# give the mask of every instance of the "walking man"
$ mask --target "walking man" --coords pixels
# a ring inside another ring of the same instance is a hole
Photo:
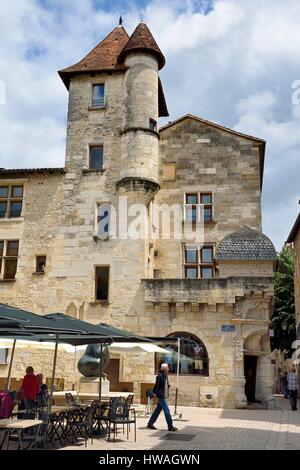
[[[295,366],[293,366],[292,370],[288,375],[288,391],[292,410],[297,410],[297,399],[298,387],[298,383]]]
[[[161,371],[157,376],[155,385],[153,389],[153,394],[157,396],[158,400],[158,404],[149,421],[147,427],[150,429],[157,429],[154,425],[160,414],[162,410],[163,410],[168,427],[168,431],[177,431],[177,428],[173,426],[173,423],[168,404],[169,388],[168,374],[169,368],[168,364],[165,363],[161,365]]]

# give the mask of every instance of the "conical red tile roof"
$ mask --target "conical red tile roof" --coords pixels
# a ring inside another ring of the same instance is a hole
[[[146,24],[144,23],[139,23],[123,49],[119,56],[119,62],[122,63],[127,53],[134,51],[148,51],[156,56],[158,60],[159,68],[160,70],[165,64],[165,58]]]
[[[124,48],[129,38],[128,34],[122,26],[117,27],[90,52],[79,62],[58,72],[67,88],[69,88],[70,79],[74,73],[98,72],[111,71],[126,70],[126,67],[121,63],[117,61],[120,53]]]

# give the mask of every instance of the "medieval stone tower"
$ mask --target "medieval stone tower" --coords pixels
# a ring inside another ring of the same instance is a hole
[[[93,306],[89,301],[84,308],[85,317],[99,319],[108,314],[118,316],[120,326],[127,325],[126,317],[132,313],[132,328],[136,328],[138,320],[133,300],[138,298],[142,279],[147,277],[150,263],[147,227],[143,226],[137,240],[127,236],[128,226],[138,214],[129,210],[134,205],[140,205],[143,210],[141,216],[148,222],[149,204],[159,190],[158,173],[158,157],[159,135],[157,127],[158,117],[168,115],[162,87],[158,73],[165,63],[165,59],[148,28],[144,23],[140,23],[129,38],[122,25],[116,28],[80,62],[59,72],[61,77],[69,91],[69,99],[66,156],[66,172],[64,188],[65,199],[59,244],[63,258],[67,250],[76,247],[84,253],[73,266],[75,272],[86,282],[85,271],[90,272],[91,278],[95,275],[97,284],[97,273],[102,267],[109,269],[110,299],[120,299],[111,303],[96,297]],[[82,305],[82,295],[70,288],[77,300],[77,309]],[[93,281],[86,286],[89,292]],[[120,198],[125,202],[120,208]]]

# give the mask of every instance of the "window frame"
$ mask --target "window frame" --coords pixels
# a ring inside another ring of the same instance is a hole
[[[157,133],[157,121],[155,119],[151,118],[149,118],[149,129],[152,131]]]
[[[204,343],[200,338],[195,335],[191,333],[181,331],[179,332],[173,333],[167,336],[171,339],[177,338],[181,338],[181,341],[185,337],[190,338],[202,348],[204,352],[205,358],[206,368],[201,369],[205,371],[205,373],[196,374],[194,373],[182,373],[180,370],[179,375],[181,376],[200,377],[198,378],[205,377],[210,377],[210,360],[207,348]],[[159,355],[164,356],[160,353],[155,353],[154,360],[154,371],[156,375],[159,371],[159,367],[157,359]],[[177,357],[177,343],[172,342],[170,345],[171,349],[175,346],[176,347],[174,355]],[[176,376],[176,372],[172,372],[168,371],[170,376]],[[182,364],[182,358],[180,358],[180,364]],[[183,355],[182,352],[182,347],[181,350],[181,355]],[[194,361],[197,360],[194,356]],[[204,361],[203,359],[197,359]],[[167,347],[166,345],[163,347]]]
[[[8,189],[7,193],[7,197],[1,197],[0,195],[0,203],[2,203],[6,204],[5,214],[2,218],[0,215],[0,221],[4,219],[18,219],[23,216],[24,200],[24,185],[23,183],[13,182],[8,183],[6,182],[2,184],[0,180],[0,188],[6,188]],[[12,216],[12,207],[13,203],[21,203],[21,209],[19,215]],[[13,192],[15,188],[22,188],[22,195],[20,196],[13,196]]]
[[[93,109],[105,109],[106,107],[106,85],[105,81],[103,82],[98,82],[100,83],[94,82],[91,85],[91,91],[90,108]],[[98,86],[103,86],[104,90],[103,97],[103,102],[101,102],[99,101],[101,100],[95,100],[93,99],[94,93],[94,88]],[[98,101],[100,102],[99,104],[95,104],[96,101]]]
[[[101,238],[103,240],[107,240],[110,238],[111,234],[111,209],[112,203],[108,201],[97,201],[95,205],[95,235],[97,238]],[[100,221],[98,220],[99,218],[99,206],[110,206],[109,216],[108,227],[108,231],[106,235],[102,237],[98,229]]]
[[[201,212],[203,207],[203,216],[204,220],[203,221],[205,225],[213,222],[213,193],[208,191],[204,192],[200,191],[193,191],[184,193],[184,221],[188,223],[196,224],[196,222],[201,222]],[[196,211],[196,219],[189,220],[187,216],[187,212],[189,208]],[[187,203],[187,198],[190,196],[196,196],[196,203]],[[211,203],[203,203],[201,199],[205,196],[211,196]],[[210,210],[210,216],[209,220],[205,220],[205,210]]]
[[[94,288],[94,302],[97,303],[109,303],[110,297],[110,284],[111,270],[111,266],[107,264],[103,264],[105,265],[95,265],[94,268],[94,277],[95,281]],[[108,278],[107,295],[107,299],[98,299],[97,296],[97,282],[98,278],[97,274],[97,270],[101,268],[108,268],[108,275],[107,280]]]
[[[98,143],[93,143],[88,145],[88,167],[89,171],[99,172],[103,172],[105,168],[104,167],[104,143],[102,142]],[[96,148],[100,148],[101,147],[102,149],[102,164],[101,168],[93,168],[91,165],[91,155],[92,149]]]
[[[2,362],[1,357],[0,355],[0,364],[1,366],[9,364],[8,363],[8,358],[9,352],[9,348],[8,348],[5,347],[0,349],[4,351],[4,359]]]
[[[47,255],[36,255],[35,258],[35,273],[38,274],[44,274],[46,271],[47,259]],[[38,258],[43,258],[45,259],[44,270],[42,271],[40,271],[36,268],[38,268]]]
[[[183,243],[182,245],[183,253],[182,257],[183,261],[183,279],[213,279],[216,277],[215,262],[215,246],[213,243],[209,243],[202,245]],[[193,250],[197,251],[197,262],[191,262],[187,261],[187,251],[192,251]],[[210,249],[212,254],[212,262],[203,261],[203,249]],[[193,278],[194,277],[187,277],[187,269],[197,269],[197,277]],[[202,273],[203,269],[212,269],[212,278],[203,277]]]
[[[13,239],[7,240],[1,239],[0,241],[1,245],[3,242],[3,250],[1,254],[0,255],[0,280],[5,281],[11,281],[16,280],[17,271],[18,267],[18,263],[20,248],[20,240]],[[11,277],[7,277],[5,276],[6,272],[6,261],[16,260],[16,268],[15,273],[13,278]],[[9,243],[13,243],[11,242],[17,242],[17,255],[7,255],[7,251],[8,249]]]

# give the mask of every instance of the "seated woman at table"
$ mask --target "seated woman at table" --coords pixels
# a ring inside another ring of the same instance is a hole
[[[23,401],[24,399],[26,409],[31,409],[35,407],[38,392],[39,392],[40,388],[37,377],[34,373],[34,370],[32,366],[28,366],[26,369],[26,374],[23,379],[21,387],[22,395]]]
[[[44,407],[48,405],[49,396],[47,384],[41,384],[39,393],[37,395],[37,406],[40,407]]]

